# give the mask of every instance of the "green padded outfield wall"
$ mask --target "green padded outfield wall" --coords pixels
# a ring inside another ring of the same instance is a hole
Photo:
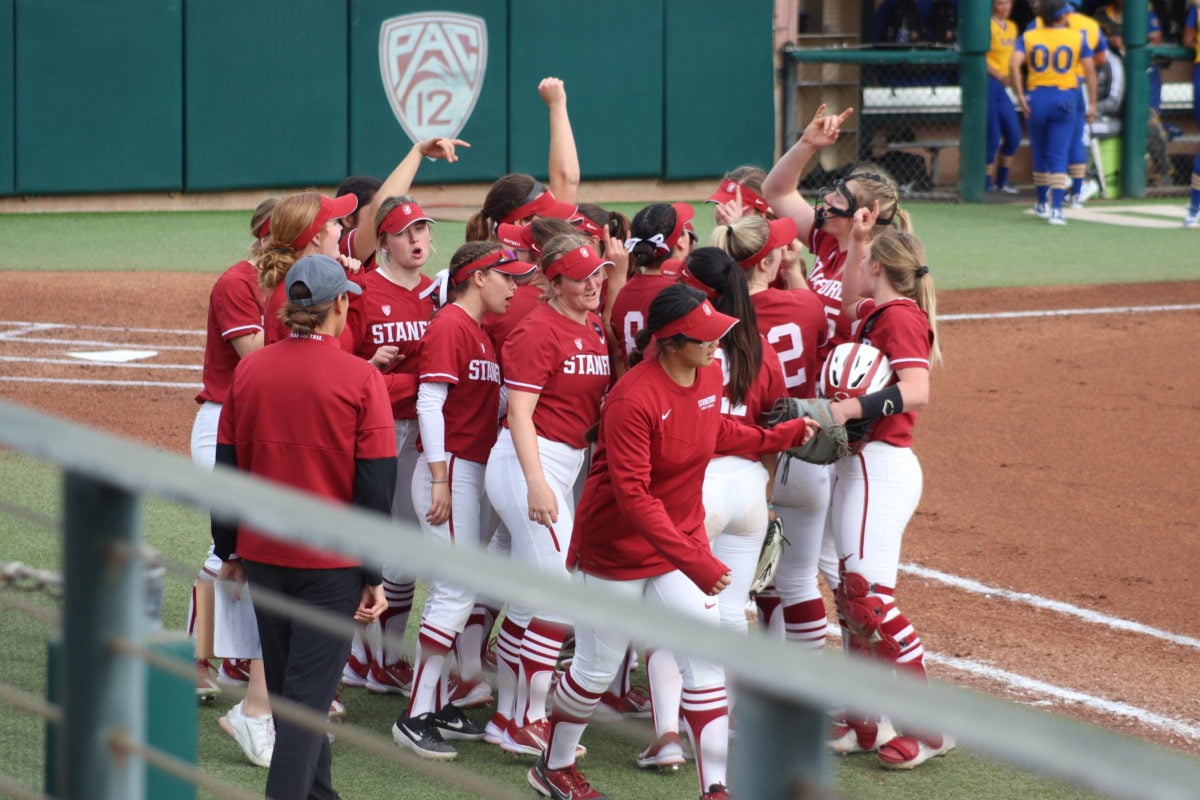
[[[348,122],[347,5],[327,0],[288,0],[284,3],[261,0],[186,0],[184,58],[186,91],[185,184],[188,191],[264,187],[336,186],[346,175],[348,167]]]
[[[386,177],[411,148],[414,139],[450,133],[466,118],[458,137],[470,143],[472,148],[460,150],[458,163],[423,162],[415,183],[490,181],[507,172],[508,4],[494,0],[448,0],[422,5],[391,0],[350,0],[350,173]],[[415,135],[412,139],[393,111],[380,66],[382,25],[392,19],[383,45],[391,68],[390,85],[406,87],[398,103]],[[447,73],[458,77],[456,93],[478,88],[474,108],[448,103]],[[481,18],[486,29],[485,41],[471,19],[447,26],[446,14]],[[414,18],[420,13],[435,10],[440,19]],[[480,42],[486,41],[486,61],[479,60]]]
[[[15,191],[23,194],[163,190],[178,190],[182,184],[182,0],[16,0],[17,40],[15,73],[16,115]]]
[[[667,114],[663,178],[671,180],[695,179],[719,174],[748,162],[768,169],[773,162],[774,132],[773,4],[771,0],[740,0],[734,5],[725,0],[665,0],[667,29],[664,93]]]
[[[14,0],[0,0],[0,195],[12,194],[15,186],[15,133],[14,114],[15,110],[14,91]]]
[[[547,109],[535,89],[541,78],[554,75],[565,80],[570,114],[584,180],[621,177],[658,177],[662,171],[664,124],[662,85],[664,70],[663,0],[614,0],[588,7],[551,0],[510,0],[512,39],[509,136],[510,170],[546,178],[549,134]]]

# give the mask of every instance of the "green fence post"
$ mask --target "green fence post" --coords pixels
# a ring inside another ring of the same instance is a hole
[[[1149,98],[1149,82],[1148,78],[1149,56],[1147,49],[1148,20],[1145,12],[1135,3],[1124,13],[1124,26],[1125,54],[1124,61],[1126,88],[1123,112],[1121,158],[1121,194],[1126,197],[1140,197],[1145,195],[1145,162]]]
[[[958,36],[961,57],[960,64],[960,78],[962,113],[960,140],[959,196],[963,201],[979,203],[984,201],[985,173],[989,166],[986,162],[986,141],[988,82],[986,55],[990,47],[990,3],[969,2],[960,4]]]
[[[64,580],[62,685],[63,723],[59,732],[59,773],[57,783],[65,800],[136,800],[145,796],[144,762],[133,754],[115,755],[108,739],[113,732],[122,732],[135,742],[144,742],[145,718],[144,688],[146,669],[143,659],[119,652],[113,646],[119,638],[140,646],[143,640],[145,608],[144,579],[138,551],[141,535],[137,496],[70,471],[64,475]]]

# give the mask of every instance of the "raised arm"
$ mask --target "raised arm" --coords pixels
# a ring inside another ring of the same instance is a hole
[[[797,224],[800,238],[805,241],[809,240],[815,217],[814,207],[806,201],[798,190],[799,180],[807,163],[818,150],[837,141],[841,125],[853,114],[853,108],[848,108],[839,115],[825,115],[826,106],[822,104],[818,108],[813,119],[806,128],[802,136],[783,156],[774,166],[763,182],[763,196],[777,215],[791,217]]]
[[[407,194],[418,171],[423,158],[443,159],[450,163],[457,161],[456,147],[470,147],[469,143],[458,139],[432,138],[415,143],[402,161],[398,163],[369,203],[359,211],[358,219],[360,231],[353,238],[354,251],[353,256],[364,263],[376,250],[375,218],[378,207],[387,198]]]
[[[549,110],[550,143],[548,173],[549,188],[557,199],[574,204],[581,178],[578,155],[567,109],[567,100],[564,82],[557,77],[548,77],[539,82],[538,91]]]
[[[874,202],[872,209],[862,208],[857,209],[853,217],[851,239],[848,248],[842,280],[842,310],[848,320],[853,322],[857,317],[857,305],[864,297],[861,266],[868,244],[870,233],[878,216],[878,201]]]

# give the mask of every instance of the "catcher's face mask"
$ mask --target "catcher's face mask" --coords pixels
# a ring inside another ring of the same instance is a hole
[[[859,179],[882,181],[881,176],[873,173],[854,173],[835,181],[832,185],[822,188],[818,193],[814,203],[815,209],[814,225],[820,229],[829,219],[836,217],[848,219],[853,217],[860,206],[854,195],[847,186],[848,182]],[[887,219],[877,219],[876,225],[889,225],[892,221],[891,216]]]

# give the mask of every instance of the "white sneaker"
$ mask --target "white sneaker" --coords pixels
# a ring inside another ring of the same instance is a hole
[[[1048,205],[1044,203],[1039,203],[1034,205],[1034,215],[1043,219],[1048,219],[1050,216],[1050,211]]]
[[[257,766],[270,767],[275,739],[275,732],[272,715],[268,714],[260,717],[251,717],[244,714],[244,701],[235,705],[217,721],[222,730],[236,741],[249,761]]]
[[[1015,195],[1020,193],[1020,190],[1016,187],[1010,184],[1006,184],[1000,187],[999,187],[997,191],[1004,194]]]
[[[1078,198],[1081,204],[1085,203],[1100,191],[1099,182],[1093,179],[1088,179],[1083,184]]]
[[[1187,212],[1182,225],[1186,228],[1193,228],[1200,224],[1200,206],[1190,207]]]
[[[1048,218],[1048,224],[1056,226],[1063,226],[1067,225],[1067,220],[1065,219],[1061,210],[1053,210]]]
[[[1064,207],[1075,210],[1084,209],[1084,202],[1080,195],[1071,195],[1065,199]]]

